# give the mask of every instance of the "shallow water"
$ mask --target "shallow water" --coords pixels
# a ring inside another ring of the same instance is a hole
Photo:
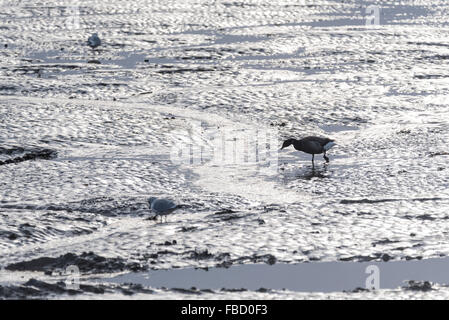
[[[176,269],[124,274],[110,279],[105,279],[106,282],[122,284],[127,283],[136,283],[148,287],[159,288],[163,287],[172,288],[195,288],[199,290],[256,291],[265,288],[278,291],[285,290],[296,292],[317,292],[326,293],[358,290],[366,288],[366,282],[369,275],[373,274],[374,267],[378,267],[375,272],[381,274],[379,286],[383,289],[409,288],[411,278],[416,283],[423,284],[427,281],[431,283],[448,284],[449,278],[447,274],[448,260],[444,259],[428,259],[419,261],[369,262],[358,263],[346,262],[323,262],[296,264],[278,264],[274,265],[260,264],[248,264],[236,266],[229,268],[193,269]],[[421,291],[426,291],[424,286]]]
[[[391,2],[339,1],[251,1],[247,2],[183,1],[80,1],[78,24],[74,23],[69,0],[60,2],[0,1],[2,19],[0,32],[0,267],[35,259],[87,252],[155,269],[211,267],[231,261],[235,265],[274,260],[286,264],[309,262],[378,261],[387,255],[389,261],[406,261],[449,256],[447,141],[449,137],[449,113],[447,109],[448,5],[440,0]],[[313,170],[309,155],[289,149],[278,152],[283,138],[311,135],[330,136],[338,143],[329,153],[329,165],[318,156]],[[174,198],[182,206],[162,224],[152,220],[146,201],[151,196]],[[380,5],[379,26],[365,26],[368,5]],[[86,38],[96,31],[104,43],[96,51],[87,47]],[[159,297],[183,298],[183,292],[158,292]],[[399,297],[408,297],[416,291],[399,290]],[[53,156],[45,158],[34,156],[49,151]],[[42,278],[33,272],[26,277]],[[97,274],[100,279],[111,275]]]

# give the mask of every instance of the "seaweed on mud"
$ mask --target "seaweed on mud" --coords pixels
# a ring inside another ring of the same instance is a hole
[[[120,292],[125,295],[132,295],[137,293],[152,294],[154,293],[154,291],[150,289],[144,287],[140,284],[128,283],[124,283],[122,287],[119,287]]]
[[[56,258],[47,257],[43,257],[27,261],[10,264],[4,269],[12,271],[30,271],[51,272],[59,270],[64,270],[69,266],[76,265],[82,273],[111,273],[125,270],[138,271],[142,271],[147,270],[147,266],[136,263],[127,263],[123,258],[107,258],[97,255],[92,252],[87,253],[85,252],[80,255],[69,253],[60,256]]]
[[[87,293],[98,294],[112,293],[116,292],[125,295],[131,295],[139,293],[146,294],[154,294],[153,290],[144,287],[140,284],[127,283],[116,285],[118,284],[79,284],[78,288],[75,289],[67,286],[64,282],[60,281],[55,283],[51,283],[31,278],[27,282],[18,285],[0,286],[0,299],[39,299],[54,295],[75,295]]]
[[[361,199],[344,199],[340,200],[340,204],[371,204],[387,202],[408,201],[417,201],[422,202],[429,201],[433,201],[446,200],[443,198],[437,197],[434,197],[430,198],[424,198],[398,199],[393,199],[395,198],[387,199],[365,199],[367,198]]]
[[[234,213],[236,212],[230,209],[224,209],[224,210],[216,212],[215,214],[218,215],[225,214]]]
[[[25,151],[25,154],[22,156],[18,156],[14,158],[3,160],[5,161],[0,161],[0,165],[15,164],[26,161],[33,160],[41,159],[48,160],[55,158],[57,155],[56,151],[48,149],[43,149],[39,150],[35,150]],[[8,151],[4,152],[5,149],[0,150],[0,153],[12,154],[20,149],[14,148],[13,148],[11,152],[12,153],[8,153]]]
[[[185,227],[183,226],[180,231],[181,232],[190,232],[195,230],[199,227],[193,226]]]
[[[409,280],[407,283],[407,284],[408,285],[403,287],[404,290],[417,291],[421,291],[425,292],[429,291],[434,290],[432,287],[432,283],[428,281],[421,281]]]
[[[95,285],[80,284],[78,289],[67,288],[66,284],[63,282],[58,282],[53,284],[32,278],[25,283],[20,285],[0,286],[0,298],[13,299],[28,299],[39,298],[50,295],[59,295],[64,294],[73,295],[85,293],[103,294],[107,291],[107,287],[104,285]]]
[[[171,291],[184,294],[191,294],[200,295],[203,293],[195,288],[188,289],[182,288],[171,288],[170,291]]]
[[[387,238],[381,240],[379,240],[372,242],[372,246],[374,247],[378,245],[382,245],[394,243],[399,242],[398,240],[391,240]]]
[[[215,265],[215,267],[220,268],[226,268],[226,269],[232,266],[233,264],[233,262],[228,260],[226,260],[222,262]]]
[[[434,152],[429,154],[429,157],[441,156],[445,155],[449,155],[449,152],[445,152],[443,151],[441,152]]]
[[[177,241],[175,240],[171,240],[173,241],[166,241],[163,243],[157,244],[160,246],[167,246],[176,245],[177,243]]]
[[[215,214],[211,215],[207,216],[221,221],[227,221],[239,219],[244,218],[249,216],[251,214],[246,214],[240,215],[236,214],[236,211],[230,209],[226,209],[213,213]]]
[[[277,261],[276,257],[270,254],[260,255],[254,254],[251,256],[245,256],[231,260],[230,262],[235,263],[244,263],[245,261],[249,261],[253,263],[257,263],[262,262],[272,265],[276,263]]]
[[[422,260],[423,257],[421,256],[411,257],[413,256],[407,256],[406,255],[405,260],[409,261],[410,260]]]
[[[220,291],[225,292],[244,292],[248,291],[247,289],[243,288],[221,288]]]
[[[155,72],[162,74],[172,74],[190,72],[205,72],[222,71],[224,71],[216,68],[209,68],[200,67],[196,68],[181,68],[166,70],[168,69],[162,70],[162,69]]]
[[[386,262],[394,258],[394,257],[391,256],[387,254],[379,253],[375,253],[375,254],[371,256],[367,256],[359,255],[348,257],[338,259],[341,261],[350,261],[361,262],[378,261],[382,261]]]
[[[4,237],[10,240],[16,240],[19,236],[19,235],[13,232],[4,230],[0,230],[0,237]]]
[[[433,221],[437,219],[433,217],[428,214],[424,214],[422,215],[415,216],[407,215],[406,215],[402,218],[411,219],[415,219],[424,220]]]
[[[343,290],[344,293],[349,293],[347,292],[354,293],[365,292],[369,292],[370,290],[365,288],[359,287],[356,288],[350,291],[347,291]]]
[[[215,256],[206,249],[203,251],[189,251],[184,254],[186,254],[190,253],[190,254],[189,258],[197,260],[201,260],[213,258],[211,257]]]

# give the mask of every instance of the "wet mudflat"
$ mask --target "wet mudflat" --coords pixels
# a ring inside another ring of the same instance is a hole
[[[291,276],[300,278],[324,265],[337,274],[342,262],[360,267],[362,280],[367,262],[380,265],[381,291],[348,293],[356,288],[348,279],[348,286],[310,287],[311,293],[265,284],[261,292],[249,284],[245,291],[223,291],[197,287],[202,298],[238,297],[303,298],[439,297],[448,295],[444,280],[426,272],[434,269],[424,261],[445,261],[449,253],[449,219],[448,164],[449,112],[447,108],[448,6],[443,0],[381,2],[379,25],[366,27],[366,8],[376,3],[361,1],[321,1],[290,3],[284,1],[202,2],[117,1],[79,2],[79,25],[70,24],[69,1],[54,7],[11,1],[0,2],[3,18],[0,27],[0,232],[1,297],[94,297],[182,298],[190,294],[169,285],[140,282],[141,272],[171,272],[218,267],[231,286],[233,273],[260,263],[269,270],[299,266]],[[291,149],[278,152],[284,138],[321,135],[333,138],[338,143],[329,153],[329,165],[318,155],[313,169],[309,156]],[[162,224],[153,220],[146,200],[151,196],[172,198],[182,205]],[[429,290],[394,289],[397,282],[381,282],[397,262],[404,274],[394,279],[439,282]],[[79,265],[83,287],[69,293],[63,284],[65,267]],[[133,286],[109,283],[106,279],[129,273],[137,277]],[[86,38],[95,31],[102,37],[102,45],[94,51],[86,45]],[[408,265],[423,272],[423,277],[408,279]],[[248,147],[240,148],[236,142],[243,139]],[[219,158],[230,151],[232,158]]]

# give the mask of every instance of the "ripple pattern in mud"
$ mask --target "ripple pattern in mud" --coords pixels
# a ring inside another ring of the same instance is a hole
[[[54,258],[91,252],[108,259],[118,257],[125,263],[135,262],[157,269],[180,267],[203,267],[255,262],[410,260],[448,255],[448,195],[447,144],[448,139],[447,84],[447,4],[442,0],[383,2],[380,27],[365,28],[364,3],[358,0],[291,3],[276,1],[219,2],[213,1],[79,1],[81,29],[68,27],[66,9],[72,2],[63,0],[51,5],[10,1],[0,3],[3,19],[0,38],[0,262],[2,266],[45,257]],[[177,163],[169,160],[173,144],[209,147],[210,137],[192,131],[192,123],[200,123],[199,131],[227,132],[227,142],[239,137],[240,132],[274,131],[280,144],[284,138],[312,135],[331,136],[338,144],[329,153],[331,163],[326,166],[318,156],[315,171],[310,166],[310,156],[289,149],[278,153],[279,171],[274,175],[262,174],[259,167],[205,162]],[[182,205],[165,223],[155,223],[145,201],[151,195],[173,198]],[[93,32],[99,32],[103,45],[96,51],[87,47],[84,40]],[[262,293],[220,293],[227,297],[260,297]],[[41,290],[46,284],[33,282],[23,286]],[[29,289],[11,287],[11,296]],[[356,292],[348,295],[371,297],[371,293]],[[285,293],[271,292],[269,297],[283,297]],[[403,290],[401,296],[408,297],[413,290]],[[161,290],[160,296],[175,294]],[[62,294],[57,285],[52,290]]]

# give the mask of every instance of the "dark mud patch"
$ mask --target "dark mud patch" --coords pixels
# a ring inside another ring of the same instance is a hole
[[[207,216],[208,218],[212,218],[221,221],[229,221],[233,220],[240,219],[250,216],[250,214],[237,214],[237,212],[233,210],[229,209],[224,209],[226,210],[223,210],[216,212],[212,215]]]
[[[434,153],[430,153],[429,156],[430,157],[441,156],[445,156],[449,155],[449,152],[432,152]]]
[[[178,253],[173,251],[167,250],[160,250],[162,251],[158,251],[156,255],[156,256],[161,255],[178,255]]]
[[[131,198],[117,199],[106,197],[99,197],[97,198],[84,199],[80,201],[70,202],[63,204],[49,204],[43,205],[21,204],[4,204],[0,205],[0,208],[9,209],[30,210],[37,211],[35,210],[50,211],[65,211],[70,213],[74,211],[84,213],[91,213],[111,217],[139,212],[140,215],[145,215],[148,209],[147,201],[140,198]],[[149,220],[156,220],[156,216],[151,216],[146,219]],[[79,220],[86,222],[86,220],[82,218],[75,218]]]
[[[84,227],[86,226],[79,227],[71,225],[69,230],[66,225],[61,225],[61,227],[52,227],[46,223],[40,224],[32,224],[28,223],[16,224],[14,225],[10,223],[7,230],[5,229],[0,229],[0,239],[12,241],[18,240],[15,244],[24,243],[28,243],[31,241],[35,241],[42,242],[49,238],[56,236],[62,237],[66,237],[90,234],[97,229],[93,226]],[[64,218],[69,224],[75,220],[66,218]],[[0,210],[5,207],[7,206],[0,206]],[[14,212],[13,215],[17,213],[18,212]],[[46,220],[44,217],[42,220]]]
[[[240,264],[248,262],[255,263],[265,263],[269,265],[274,265],[277,261],[276,257],[273,255],[269,254],[263,255],[259,255],[255,254],[251,256],[245,256],[232,260],[229,261],[233,263],[238,263]]]
[[[10,155],[18,155],[9,159],[4,160],[0,161],[0,165],[15,164],[26,161],[33,160],[43,159],[44,160],[48,160],[56,158],[57,154],[56,150],[46,149],[26,150],[26,149],[18,147],[14,147],[9,149],[5,148],[0,148],[0,154]],[[23,153],[22,156],[16,154]]]
[[[39,258],[28,261],[20,262],[8,265],[5,269],[12,271],[38,271],[48,273],[65,271],[68,266],[77,266],[82,273],[109,273],[118,272],[126,270],[134,271],[134,272],[147,270],[147,266],[136,263],[127,263],[124,259],[118,258],[107,258],[97,255],[92,252],[86,253],[86,252],[79,255],[68,253],[57,258],[45,257]]]
[[[221,216],[220,219],[222,221],[227,221],[239,219],[243,218],[245,216],[233,215],[227,215],[225,216]]]
[[[81,69],[81,65],[71,64],[36,64],[38,65],[26,66],[21,66],[13,69],[12,71],[21,74],[36,73],[40,73],[42,69],[47,70],[70,70]]]
[[[137,293],[149,294],[153,294],[155,292],[152,290],[144,287],[140,284],[139,284],[127,283],[129,284],[124,284],[124,285],[117,288],[122,294],[130,296],[131,295],[133,295]]]
[[[19,90],[19,88],[15,86],[5,85],[0,85],[0,92],[1,92],[5,93],[2,91],[11,92],[15,92]]]
[[[414,257],[410,256],[406,256],[405,259],[406,261],[415,260],[422,260],[423,258],[422,256],[418,256]]]
[[[112,83],[114,82],[109,83],[101,82],[96,82],[98,83],[94,83],[90,84],[93,86],[102,87],[116,88],[126,86],[124,87],[128,87],[129,86],[125,83]]]
[[[429,221],[433,221],[437,219],[436,218],[431,216],[432,215],[426,214],[422,214],[424,215],[413,216],[409,215],[405,215],[403,218],[411,220],[416,219],[425,221],[425,220]]]
[[[205,56],[184,56],[177,59],[184,60],[211,60],[216,59],[219,57]]]
[[[391,260],[397,260],[397,257],[384,253],[374,253],[373,255],[367,256],[363,255],[359,255],[348,257],[344,257],[339,259],[340,261],[347,262],[363,262],[380,261],[387,262]],[[413,257],[409,256],[405,256],[405,260],[409,261],[410,260],[420,260],[423,258],[420,256]],[[405,248],[399,247],[401,248],[396,248],[392,250],[403,250],[408,248],[403,247]]]
[[[214,254],[210,253],[207,249],[203,251],[194,251],[186,252],[186,254],[189,254],[189,258],[191,259],[198,260],[210,259],[214,257]]]
[[[370,290],[365,288],[359,287],[356,288],[350,291],[343,290],[344,293],[356,293],[365,292],[369,292]]]
[[[20,237],[18,234],[10,231],[4,230],[0,230],[0,237],[3,238],[7,238],[9,240],[15,240]]]
[[[349,199],[344,199],[340,200],[340,204],[373,204],[387,202],[411,201],[417,201],[421,202],[430,201],[434,201],[447,200],[447,199],[436,197],[432,198],[420,198],[400,199]]]
[[[85,199],[75,202],[71,202],[67,205],[55,205],[51,207],[55,210],[61,209],[62,210],[71,210],[80,212],[93,213],[102,215],[107,216],[117,216],[121,215],[128,214],[139,211],[148,209],[148,205],[146,201],[139,198],[126,198],[118,199],[107,197],[98,197],[94,198]]]
[[[347,261],[357,262],[361,262],[378,261],[382,261],[386,262],[394,258],[390,256],[391,255],[380,253],[376,253],[371,256],[366,256],[360,255],[342,258],[338,260],[343,261],[349,262]]]
[[[247,289],[243,288],[221,288],[220,291],[225,292],[244,292],[248,291]]]
[[[379,241],[374,241],[372,244],[373,247],[376,247],[378,245],[382,245],[396,243],[400,241],[395,240],[391,240],[387,238],[386,239],[378,240]]]
[[[200,67],[196,68],[186,68],[166,69],[161,69],[156,71],[157,73],[164,74],[176,74],[180,73],[199,72],[210,72],[221,71],[225,71],[224,69],[218,68],[211,68]],[[170,66],[168,66],[168,68],[173,68]]]
[[[415,45],[428,46],[434,46],[445,47],[449,47],[449,44],[434,42],[414,42],[410,41],[406,43],[409,44]]]
[[[215,213],[216,215],[227,214],[235,213],[237,211],[234,211],[230,209],[224,209],[226,210],[219,211]]]
[[[192,232],[198,229],[198,227],[194,226],[187,226],[189,227],[184,226],[182,228],[181,226],[180,232]]]
[[[108,283],[106,284],[96,284],[80,283],[78,288],[67,287],[66,283],[60,281],[55,283],[51,283],[34,279],[32,278],[25,283],[18,285],[0,286],[0,299],[41,299],[46,297],[66,295],[72,296],[89,293],[92,294],[101,295],[107,293],[118,293],[129,296],[136,294],[154,294],[153,290],[144,287],[140,284],[132,283],[127,283],[116,285]]]
[[[416,75],[412,78],[419,79],[441,79],[449,77],[449,75],[434,74],[431,74],[427,75]]]
[[[166,241],[163,243],[159,243],[158,246],[169,246],[176,245],[177,243],[177,241],[175,240],[171,240],[173,241]]]
[[[406,286],[403,287],[404,290],[415,291],[427,292],[428,291],[434,290],[432,287],[432,283],[428,281],[419,281],[409,280],[407,286]]]
[[[80,284],[78,289],[74,289],[68,288],[64,282],[50,283],[34,279],[30,279],[25,283],[21,285],[7,286],[0,286],[0,298],[13,299],[33,299],[40,298],[51,295],[75,295],[84,293],[103,294],[108,291],[112,292],[112,290],[108,290],[107,286],[103,285],[98,285]]]
[[[200,291],[194,287],[193,287],[189,289],[179,288],[174,288],[170,289],[170,291],[183,294],[189,294],[200,295],[201,293],[201,291]]]

